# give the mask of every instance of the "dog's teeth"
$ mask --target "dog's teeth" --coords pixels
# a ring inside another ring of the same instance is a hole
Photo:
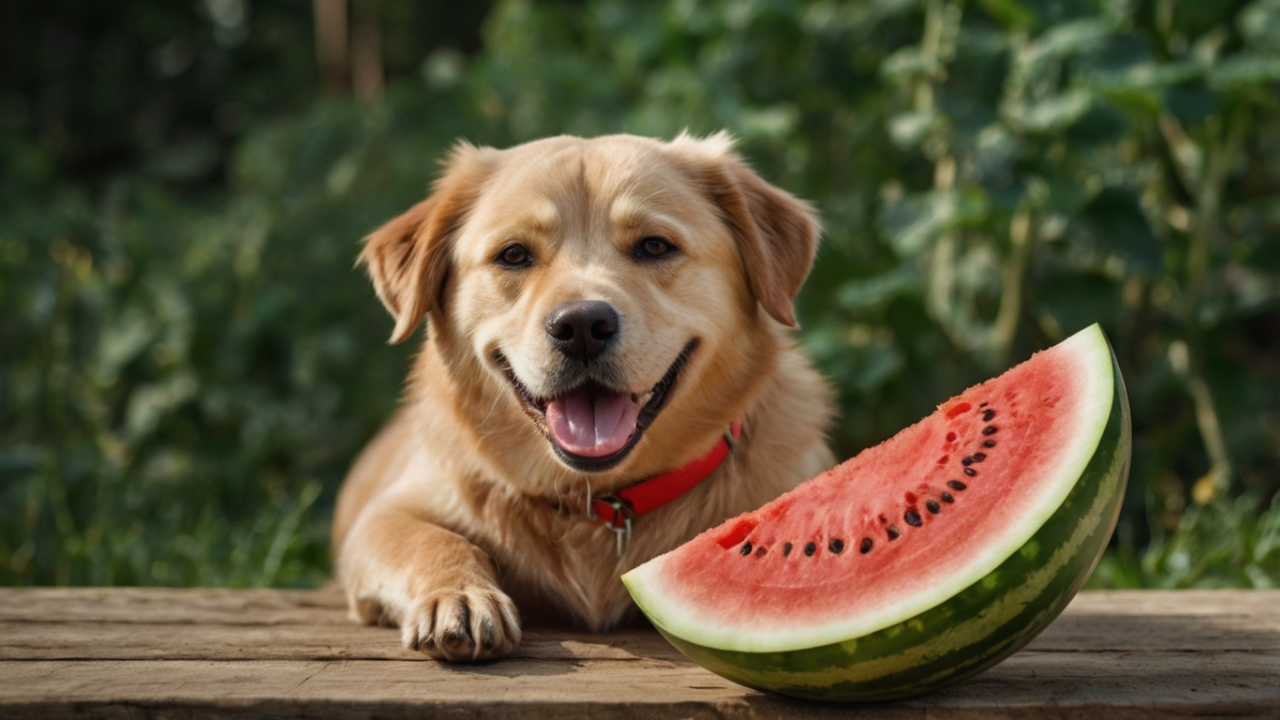
[[[650,391],[643,396],[638,402],[641,406],[647,405],[654,395],[654,391]],[[635,396],[633,393],[633,399]]]

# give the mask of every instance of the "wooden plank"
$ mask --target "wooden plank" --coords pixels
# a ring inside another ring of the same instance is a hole
[[[359,659],[418,660],[423,656],[399,648],[396,630],[360,627],[346,618],[341,597],[335,593],[264,591],[221,591],[110,589],[58,590],[0,592],[0,659],[302,659],[323,660]],[[1231,650],[1280,652],[1280,592],[1224,593],[1220,591],[1081,593],[1061,617],[1027,648],[1036,651],[1174,651]],[[607,635],[609,644],[637,647],[642,654],[679,656],[653,633]],[[545,654],[557,652],[552,638],[575,638],[572,634],[545,635],[532,630],[521,652]],[[580,647],[603,647],[596,637],[576,636]],[[96,639],[86,644],[86,632]]]
[[[606,712],[641,717],[714,716],[737,717],[848,717],[851,707],[799,702],[743,689],[689,664],[642,660],[584,664],[519,659],[478,666],[453,666],[437,663],[254,661],[135,661],[106,663],[0,662],[0,716],[27,713],[44,717],[108,716],[135,707],[196,713],[229,710],[246,714],[339,717],[400,717],[437,712],[473,718],[530,717],[588,717]],[[1137,662],[1130,653],[1063,654],[1022,653],[969,682],[921,698],[857,707],[858,714],[889,718],[950,717],[1166,718],[1211,715],[1274,718],[1280,711],[1280,691],[1275,655],[1200,653],[1193,664],[1180,655],[1151,655]]]
[[[137,622],[150,624],[215,622],[226,624],[346,624],[345,599],[333,586],[320,591],[300,590],[172,588],[121,588],[0,588],[0,622],[53,621],[96,621]],[[1236,615],[1280,617],[1280,590],[1233,591],[1229,590],[1123,590],[1080,592],[1066,613],[1087,612],[1144,617],[1152,615],[1218,616]]]
[[[102,624],[78,623],[0,623],[0,660],[231,660],[393,660],[413,662],[431,662],[426,656],[400,647],[398,630],[348,624],[329,626],[225,626],[215,625],[151,626],[138,623]],[[639,656],[678,659],[684,657],[652,631],[630,631],[603,636],[530,630],[515,655],[521,657],[545,660],[576,661],[608,658],[627,659]]]
[[[294,624],[312,625],[321,624],[341,625],[350,624],[345,614],[345,598],[333,587],[322,591],[301,591],[250,589],[239,590],[192,588],[123,588],[17,588],[0,590],[0,622],[80,621],[158,624],[205,623],[263,625]]]
[[[280,659],[335,660],[354,659],[416,661],[425,657],[401,647],[395,629],[362,627],[355,624],[262,626],[254,625],[187,624],[180,627],[135,623],[0,623],[0,660],[86,660],[197,659],[219,660]],[[1090,651],[1137,652],[1266,651],[1280,653],[1280,621],[1264,622],[1255,617],[1153,616],[1135,624],[1131,616],[1069,611],[1027,647],[1040,652],[1079,652]],[[627,632],[595,637],[529,631],[518,653],[525,656],[574,660],[632,647],[632,652],[649,656],[678,657],[678,653],[653,632]],[[577,637],[578,650],[563,650],[564,642]]]
[[[0,717],[338,717],[525,717],[564,720],[581,717],[848,717],[852,708],[799,702],[746,690],[692,665],[651,631],[598,636],[533,630],[512,658],[477,666],[440,664],[399,648],[395,629],[359,627],[346,619],[341,595],[331,592],[99,589],[0,590]],[[858,717],[887,718],[1152,718],[1204,716],[1280,717],[1280,591],[1084,592],[1037,641],[994,669],[955,688],[908,701],[857,706]]]
[[[1117,590],[1085,591],[1078,594],[1071,603],[1072,609],[1142,616],[1157,614],[1170,614],[1214,616],[1238,614],[1280,617],[1280,590],[1254,590],[1246,591],[1210,589],[1206,590]]]
[[[1231,650],[1280,652],[1280,591],[1124,591],[1120,592],[1088,592],[1079,594],[1063,614],[1028,646],[1027,650],[1076,652],[1105,650],[1121,652]]]

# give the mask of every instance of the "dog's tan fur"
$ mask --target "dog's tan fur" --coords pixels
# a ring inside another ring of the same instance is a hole
[[[441,659],[472,660],[503,655],[520,641],[520,622],[566,623],[601,632],[637,617],[618,575],[732,516],[757,507],[835,463],[823,437],[832,413],[831,392],[795,346],[786,326],[794,325],[791,301],[812,264],[819,227],[808,206],[763,181],[743,164],[724,135],[662,142],[629,136],[545,139],[503,151],[459,145],[430,197],[371,235],[361,258],[395,322],[393,342],[403,341],[427,317],[427,339],[411,374],[404,406],[357,460],[339,496],[332,530],[338,573],[357,619],[400,626],[404,643]],[[681,373],[667,405],[621,464],[604,472],[578,472],[557,458],[539,421],[522,404],[494,357],[500,351],[519,380],[536,395],[548,392],[560,360],[544,329],[548,313],[563,302],[585,299],[609,301],[623,318],[615,351],[618,369],[638,393],[655,385],[691,337],[700,341]],[[616,557],[613,532],[585,517],[587,500],[673,468],[704,454],[735,419],[743,421],[743,433],[731,457],[690,493],[638,520],[624,556]],[[638,262],[631,250],[646,235],[669,238],[679,251],[661,262]],[[530,248],[534,264],[519,272],[500,267],[494,259],[514,240]]]

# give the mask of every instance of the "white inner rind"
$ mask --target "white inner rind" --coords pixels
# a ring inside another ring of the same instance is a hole
[[[853,612],[834,621],[804,626],[742,628],[673,600],[678,594],[667,592],[663,582],[669,575],[664,566],[674,551],[638,567],[621,577],[633,597],[652,622],[672,634],[702,646],[726,650],[750,652],[776,652],[805,649],[861,637],[909,619],[944,602],[987,575],[1015,553],[1042,527],[1070,494],[1095,453],[1112,410],[1114,379],[1110,348],[1099,326],[1095,324],[1071,336],[1053,349],[1054,353],[1075,361],[1080,397],[1075,420],[1067,425],[1078,430],[1070,437],[1061,439],[1063,450],[1055,472],[1037,482],[1041,493],[1025,506],[1019,517],[1000,532],[1000,538],[975,549],[966,562],[923,592],[916,593],[878,610]]]

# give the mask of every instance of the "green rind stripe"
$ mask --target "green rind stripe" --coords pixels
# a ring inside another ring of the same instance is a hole
[[[989,668],[1029,642],[1063,610],[1094,568],[1114,528],[1128,472],[1131,437],[1128,403],[1122,379],[1112,353],[1113,399],[1106,426],[1087,466],[1071,493],[1027,543],[988,575],[940,605],[897,624],[862,637],[810,649],[764,653],[727,651],[698,645],[663,632],[669,641],[694,661],[723,676],[750,687],[810,698],[837,700],[882,700],[927,692],[955,683]]]

